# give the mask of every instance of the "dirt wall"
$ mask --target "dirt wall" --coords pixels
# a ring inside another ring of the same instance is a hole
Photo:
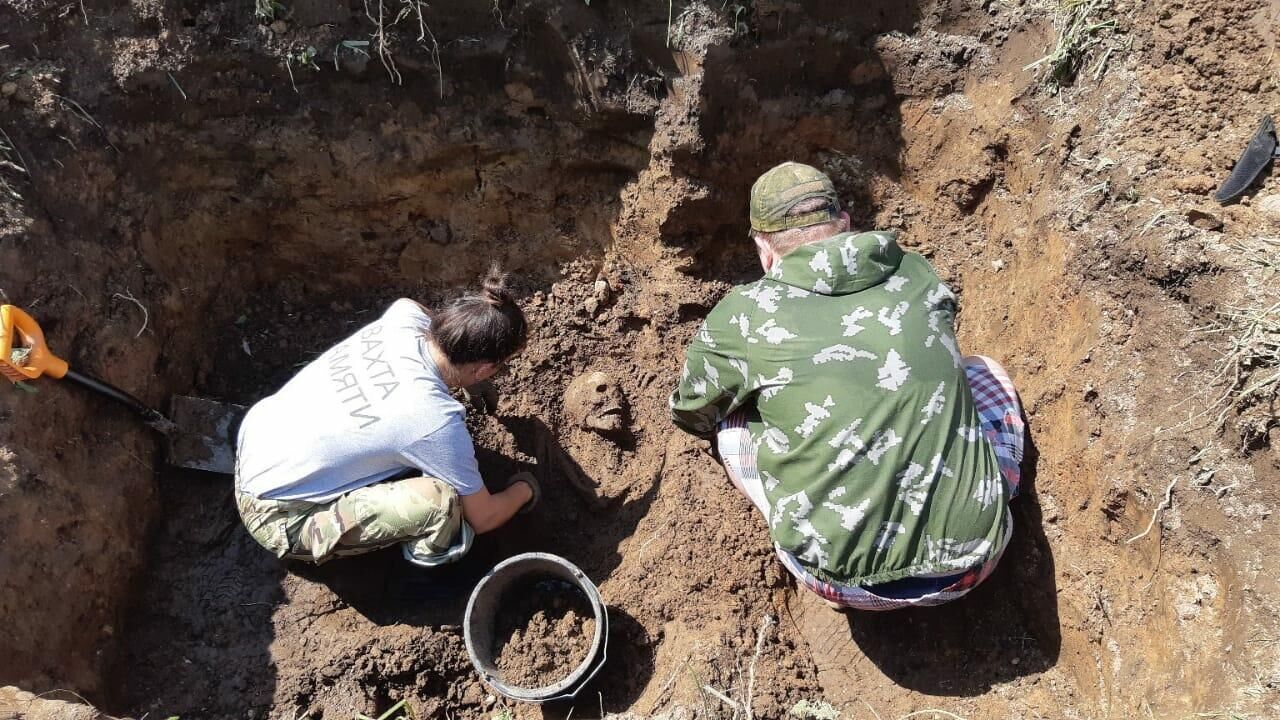
[[[363,7],[308,0],[260,22],[250,4],[170,2],[72,8],[34,3],[0,7],[7,57],[0,120],[26,173],[3,171],[20,197],[0,200],[0,297],[31,309],[65,356],[161,405],[172,392],[251,402],[400,294],[430,302],[496,260],[520,275],[534,338],[505,380],[496,416],[471,418],[483,469],[495,479],[525,467],[544,475],[546,510],[482,541],[466,565],[424,579],[385,555],[288,573],[242,533],[225,482],[164,470],[152,439],[119,411],[54,384],[31,396],[1,392],[4,492],[0,494],[0,627],[18,628],[0,660],[0,680],[38,691],[62,685],[129,714],[351,717],[408,697],[421,713],[477,714],[496,705],[465,664],[457,622],[469,583],[501,556],[539,548],[569,556],[600,584],[617,620],[612,659],[595,695],[573,712],[719,712],[707,684],[773,718],[801,699],[828,699],[854,717],[943,706],[969,717],[1170,715],[1273,703],[1274,644],[1252,642],[1276,624],[1267,526],[1278,468],[1265,436],[1189,421],[1218,398],[1214,362],[1223,339],[1191,333],[1257,282],[1236,248],[1272,226],[1250,204],[1220,211],[1204,206],[1212,175],[1225,171],[1247,130],[1230,120],[1254,107],[1244,99],[1219,102],[1211,119],[1165,97],[1208,100],[1216,83],[1271,98],[1276,83],[1258,76],[1275,41],[1260,29],[1273,8],[1261,2],[1117,8],[1124,30],[1107,71],[1052,96],[1028,68],[1054,42],[1049,9],[1033,4],[870,3],[854,14],[825,3],[437,3],[391,30],[388,64],[380,61]],[[858,225],[894,228],[960,292],[962,344],[1006,363],[1024,399],[1036,449],[1029,492],[1014,509],[1019,533],[999,572],[965,602],[938,610],[849,618],[812,606],[771,560],[763,526],[696,445],[672,433],[663,406],[689,336],[726,288],[759,272],[743,234],[747,188],[759,171],[785,159],[808,160],[832,174]],[[630,399],[631,433],[613,444],[576,431],[559,412],[563,388],[585,370],[610,372]],[[1138,537],[1173,479],[1179,498],[1150,535]],[[1227,41],[1243,56],[1223,59],[1212,48]]]

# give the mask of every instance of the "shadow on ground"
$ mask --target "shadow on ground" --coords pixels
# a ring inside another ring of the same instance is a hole
[[[283,598],[284,566],[247,535],[234,505],[229,478],[193,471],[170,469],[161,474],[159,482],[162,513],[150,545],[151,561],[137,587],[133,608],[128,620],[124,663],[130,682],[116,684],[125,691],[110,707],[124,706],[137,715],[184,716],[242,716],[246,709],[270,706],[276,685],[276,673],[262,671],[273,666],[269,648],[275,637],[272,614]]]
[[[883,612],[836,612],[827,608],[810,593],[800,590],[792,602],[792,616],[808,643],[819,672],[819,680],[832,702],[855,701],[858,684],[868,681],[866,673],[878,672],[901,687],[929,695],[948,696],[975,696],[988,692],[993,685],[1047,670],[1056,664],[1061,644],[1053,557],[1042,527],[1041,514],[1035,491],[1035,471],[1038,455],[1029,435],[1021,495],[1011,503],[1015,527],[1014,535],[1000,563],[991,576],[963,599],[943,606]]]

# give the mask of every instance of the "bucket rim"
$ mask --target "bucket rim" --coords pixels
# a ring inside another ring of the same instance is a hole
[[[517,701],[539,703],[572,697],[594,677],[607,658],[608,620],[607,607],[593,581],[577,566],[561,556],[543,552],[528,552],[515,555],[498,563],[475,585],[467,604],[463,625],[465,646],[473,667],[485,683],[504,696]],[[473,627],[477,620],[474,616],[477,601],[496,578],[511,572],[512,567],[534,562],[545,567],[546,562],[561,569],[561,574],[549,573],[549,577],[557,577],[573,584],[585,595],[592,608],[595,621],[594,637],[586,658],[562,679],[550,685],[534,688],[526,688],[505,683],[497,673],[486,670],[482,661]]]

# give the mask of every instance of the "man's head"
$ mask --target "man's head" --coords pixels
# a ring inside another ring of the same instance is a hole
[[[830,178],[814,167],[794,162],[786,162],[771,169],[760,176],[753,185],[750,197],[751,235],[756,244],[761,263],[766,272],[787,253],[800,246],[822,240],[849,229],[849,216],[841,210],[839,199]]]

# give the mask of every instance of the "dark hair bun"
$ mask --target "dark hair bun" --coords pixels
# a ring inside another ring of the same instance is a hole
[[[486,303],[495,307],[500,307],[504,305],[514,303],[514,298],[508,286],[508,275],[500,270],[499,266],[493,265],[482,281],[482,296]]]
[[[430,331],[433,340],[453,364],[460,364],[475,362],[503,362],[524,347],[527,337],[527,321],[508,285],[508,276],[494,264],[482,281],[480,292],[464,294],[431,316],[432,323]]]

